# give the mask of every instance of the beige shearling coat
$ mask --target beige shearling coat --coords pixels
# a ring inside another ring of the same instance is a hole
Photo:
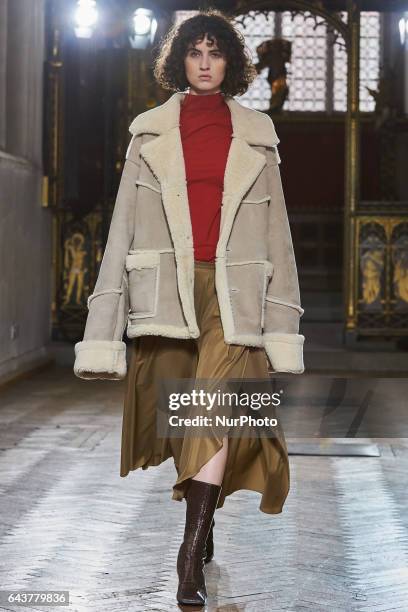
[[[129,127],[132,137],[127,153],[105,250],[94,291],[88,298],[88,313],[83,340],[75,345],[74,373],[81,378],[123,379],[127,374],[126,347],[123,338],[125,327],[128,339],[150,334],[182,339],[197,338],[200,334],[194,310],[194,248],[182,145],[179,126],[180,108],[185,92],[176,92],[163,104],[139,114]],[[264,347],[273,370],[280,372],[303,373],[303,336],[299,332],[299,321],[304,311],[300,303],[298,276],[279,168],[278,138],[272,120],[267,114],[245,107],[232,97],[225,97],[231,113],[233,133],[225,170],[220,233],[216,251],[215,280],[225,343]]]

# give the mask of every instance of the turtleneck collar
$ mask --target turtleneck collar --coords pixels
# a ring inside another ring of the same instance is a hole
[[[183,103],[181,107],[183,111],[188,110],[196,111],[203,110],[216,110],[222,107],[225,103],[224,96],[222,91],[211,94],[193,94],[189,92],[185,95]]]

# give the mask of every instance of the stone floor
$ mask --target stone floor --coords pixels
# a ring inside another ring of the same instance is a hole
[[[74,377],[71,368],[55,366],[0,390],[0,589],[70,590],[70,611],[170,611],[179,609],[175,599],[177,584],[175,562],[184,527],[185,504],[171,500],[171,489],[176,473],[171,459],[160,466],[132,473],[126,478],[119,477],[119,454],[123,382],[83,381]],[[289,611],[371,612],[408,609],[408,440],[394,438],[347,440],[349,445],[367,443],[367,453],[305,453],[298,441],[288,438],[291,467],[291,489],[282,514],[271,516],[259,511],[260,494],[248,491],[234,492],[216,514],[214,561],[206,567],[209,602],[206,610],[232,611]],[[5,603],[3,595],[0,610],[45,610],[39,606],[20,607]],[[396,379],[395,383],[406,393],[406,381]]]

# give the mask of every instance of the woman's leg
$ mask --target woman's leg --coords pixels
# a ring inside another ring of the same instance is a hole
[[[204,565],[203,552],[214,512],[220,495],[221,487],[214,484],[192,479],[189,486],[186,497],[186,518],[183,542],[180,547],[177,559],[177,569],[179,580],[177,599],[179,603],[185,604],[205,605],[207,597],[205,578],[203,570]]]
[[[213,518],[218,502],[227,459],[228,447],[228,437],[222,437],[223,446],[217,450],[211,458],[190,478],[186,493],[186,517],[184,538],[178,553],[177,566],[179,581],[177,596],[179,603],[205,605],[207,596],[205,578],[203,570],[205,559],[207,555],[206,544],[213,522]],[[212,352],[212,358],[218,361],[218,357],[208,333],[208,329],[220,324],[219,318],[212,312],[214,304],[214,267],[198,264],[195,270],[195,305],[197,318],[201,333],[197,346],[198,350],[198,360],[196,372],[196,378],[205,377],[209,373],[204,367],[204,353],[208,351]],[[195,453],[202,453],[209,443],[215,444],[214,441],[201,440],[202,447],[199,438],[196,442]],[[201,353],[204,344],[207,348]],[[211,371],[210,379],[214,378]]]
[[[223,436],[223,446],[200,470],[192,479],[221,486],[223,479],[228,453],[228,436]],[[213,517],[202,555],[205,563],[211,561],[214,555],[214,542],[213,529],[215,522]]]
[[[228,436],[223,436],[223,446],[200,470],[193,479],[219,485],[222,483],[227,459],[228,453]]]

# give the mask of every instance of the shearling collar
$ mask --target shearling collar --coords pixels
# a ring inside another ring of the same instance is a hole
[[[233,137],[241,138],[251,145],[274,146],[280,142],[271,118],[265,113],[244,106],[232,97],[225,96],[225,100],[230,109]],[[138,115],[130,125],[129,130],[133,135],[144,133],[157,134],[163,134],[180,124],[180,105],[187,92],[175,92],[167,101]]]

